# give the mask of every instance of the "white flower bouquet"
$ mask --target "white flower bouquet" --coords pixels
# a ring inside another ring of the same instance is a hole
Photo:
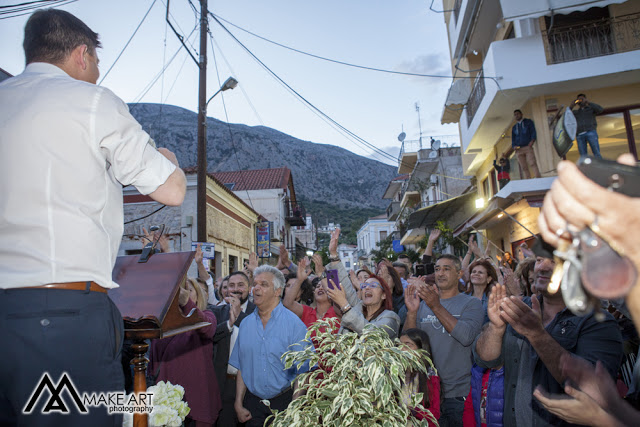
[[[187,402],[182,401],[184,394],[184,388],[179,385],[173,385],[173,383],[160,381],[155,385],[148,388],[146,393],[153,393],[152,404],[153,402],[153,409],[148,420],[150,426],[162,426],[177,427],[181,426],[185,418],[190,411]]]

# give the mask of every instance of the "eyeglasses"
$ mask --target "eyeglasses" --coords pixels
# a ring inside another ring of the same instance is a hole
[[[381,284],[377,282],[365,282],[360,285],[361,290],[364,290],[368,288],[382,288]]]

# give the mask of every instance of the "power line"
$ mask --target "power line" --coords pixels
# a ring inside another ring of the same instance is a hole
[[[173,61],[181,50],[182,46],[180,46],[169,60],[163,67],[160,71],[145,88],[139,95],[134,98],[134,102],[132,103],[133,107],[130,107],[130,111],[133,111],[139,104],[142,99],[155,84],[160,78],[165,71]],[[187,38],[191,37],[197,28],[197,24]]]
[[[243,94],[250,108],[251,108],[259,123],[264,126],[264,121],[263,121],[253,103],[245,90],[243,85],[239,85],[238,89],[239,88]],[[237,77],[241,80],[239,73],[236,73],[225,56],[216,40],[211,36],[210,38],[213,45],[217,48],[220,55],[224,60],[232,75]]]
[[[40,8],[44,5],[38,3],[44,2],[46,6],[57,7],[65,5],[76,2],[78,0],[41,0],[37,2],[22,3],[26,6],[13,5],[5,6],[1,6],[0,8],[9,8],[14,7],[14,9],[4,11],[0,11],[0,20],[13,18],[22,16],[27,15],[31,13],[30,11]]]
[[[314,105],[289,85],[258,58],[223,25],[214,15],[209,12],[215,21],[248,53],[275,78],[290,91],[294,94],[310,108],[325,118],[340,130],[352,137],[357,144],[362,144],[380,155],[385,157],[394,162],[398,160],[390,154],[385,152],[357,135],[333,119]]]
[[[135,219],[124,222],[124,225],[141,220],[147,218],[165,208],[166,208],[166,205],[162,205],[162,206],[148,214],[141,217],[135,218]]]
[[[229,123],[229,119],[225,101],[224,96],[224,92],[221,92],[222,102],[226,120],[226,124],[229,132],[230,140],[233,147],[233,151],[239,171],[242,170],[239,160],[235,143],[233,139],[233,133],[231,127]],[[208,33],[211,41],[211,46],[217,77],[218,83],[218,87],[222,85],[219,72],[217,59],[216,58],[214,47],[213,38],[211,31],[209,29]],[[246,191],[246,194],[252,209],[255,211],[251,198],[248,191]],[[240,174],[240,179],[244,181],[245,177],[244,174]]]
[[[153,0],[153,1],[149,8],[138,25],[129,39],[111,66],[104,75],[98,84],[99,86],[103,82],[120,58],[138,31],[150,12],[157,0]]]
[[[429,74],[415,73],[396,71],[354,64],[329,58],[303,51],[266,38],[234,24],[229,21],[210,12],[213,17],[219,19],[240,30],[255,37],[272,44],[294,52],[321,60],[337,64],[355,68],[392,74],[417,77],[453,79],[453,76],[433,75]],[[457,78],[475,79],[475,76],[461,76]],[[484,76],[481,78],[490,79],[495,79],[494,77]]]

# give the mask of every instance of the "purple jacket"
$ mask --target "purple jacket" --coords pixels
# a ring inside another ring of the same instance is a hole
[[[155,372],[159,369],[159,373],[156,381],[166,381],[183,386],[185,392],[183,400],[187,402],[191,410],[188,417],[194,420],[214,425],[222,404],[213,364],[213,337],[216,331],[217,320],[210,310],[200,311],[190,299],[182,310],[185,315],[195,308],[211,325],[162,339],[152,340],[151,345],[149,372]]]
[[[486,415],[487,427],[503,427],[504,397],[504,366],[497,370],[490,370],[487,392],[487,400]],[[473,403],[474,414],[476,422],[476,426],[481,426],[480,419],[480,406],[482,387],[482,381],[484,369],[474,364],[471,373],[471,392]]]

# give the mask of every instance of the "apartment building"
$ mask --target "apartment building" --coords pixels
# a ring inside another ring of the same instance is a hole
[[[640,9],[639,1],[535,0],[522,1],[500,0],[444,0],[444,15],[450,47],[452,68],[455,78],[443,107],[442,123],[459,123],[463,174],[475,177],[478,189],[477,211],[456,226],[456,234],[479,229],[503,250],[512,250],[523,241],[529,241],[538,233],[537,218],[543,198],[554,178],[559,157],[553,147],[550,123],[564,107],[572,105],[580,92],[586,94],[589,100],[605,108],[597,118],[600,147],[603,158],[614,159],[622,153],[632,153],[637,159],[640,140]],[[512,180],[503,189],[499,188],[493,162],[510,148],[514,109],[518,109],[535,122],[537,140],[533,147],[542,178],[522,179],[523,174],[515,157],[510,158]],[[575,161],[580,157],[575,143],[565,158]]]
[[[403,141],[398,161],[398,171],[401,175],[391,180],[383,195],[383,199],[391,200],[386,212],[388,221],[394,221],[400,236],[400,244],[409,248],[415,249],[437,222],[441,220],[450,225],[454,226],[457,213],[474,200],[476,195],[475,189],[471,184],[470,177],[464,175],[462,164],[460,147],[453,138],[446,142],[434,139],[428,142],[416,141]]]

